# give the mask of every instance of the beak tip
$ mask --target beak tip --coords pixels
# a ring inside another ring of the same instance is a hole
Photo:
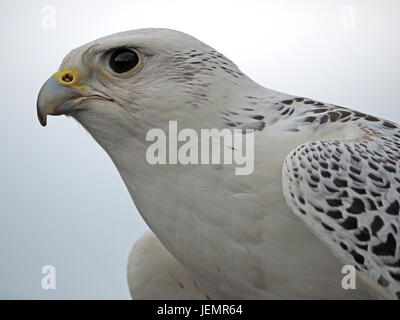
[[[47,123],[47,114],[45,114],[41,113],[39,108],[38,107],[37,113],[38,119],[40,123],[43,127],[45,127]]]
[[[40,124],[44,127],[46,127],[47,123],[47,119],[45,118],[41,118],[43,119],[39,119]]]

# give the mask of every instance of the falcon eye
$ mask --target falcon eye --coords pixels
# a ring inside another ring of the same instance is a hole
[[[121,48],[113,52],[110,58],[109,63],[110,68],[115,72],[121,74],[119,73],[124,73],[134,68],[139,62],[139,58],[136,52],[133,51],[125,48]]]

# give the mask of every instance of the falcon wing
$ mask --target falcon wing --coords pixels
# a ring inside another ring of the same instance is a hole
[[[289,207],[321,240],[325,242],[344,263],[354,265],[360,277],[379,295],[387,298],[400,299],[400,217],[399,213],[400,201],[400,129],[393,123],[380,121],[373,130],[366,130],[365,136],[353,141],[345,141],[329,140],[305,143],[290,152],[284,162],[282,176],[283,194]]]

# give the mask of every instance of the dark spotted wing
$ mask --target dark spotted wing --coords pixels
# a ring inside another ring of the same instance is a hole
[[[294,150],[286,158],[283,169],[283,190],[286,201],[291,210],[298,216],[346,263],[354,265],[371,287],[383,296],[400,299],[400,218],[399,214],[400,204],[400,139],[399,130],[393,128],[371,138],[366,138],[359,141],[337,141],[331,140],[305,143]]]

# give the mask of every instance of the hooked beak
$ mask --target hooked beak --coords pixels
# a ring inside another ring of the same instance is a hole
[[[40,91],[37,101],[37,112],[39,120],[42,126],[46,126],[47,120],[47,115],[60,115],[66,113],[71,112],[75,109],[76,103],[76,99],[80,97],[80,95],[78,91],[69,87],[64,87],[59,84],[53,76],[45,82]]]
[[[111,98],[91,91],[88,86],[80,85],[80,74],[78,69],[68,69],[56,73],[47,80],[43,85],[39,93],[37,101],[37,112],[38,118],[42,126],[46,126],[47,120],[47,115],[56,115],[69,114],[77,110],[82,109],[81,102],[88,99],[93,98],[108,100],[113,101]]]

